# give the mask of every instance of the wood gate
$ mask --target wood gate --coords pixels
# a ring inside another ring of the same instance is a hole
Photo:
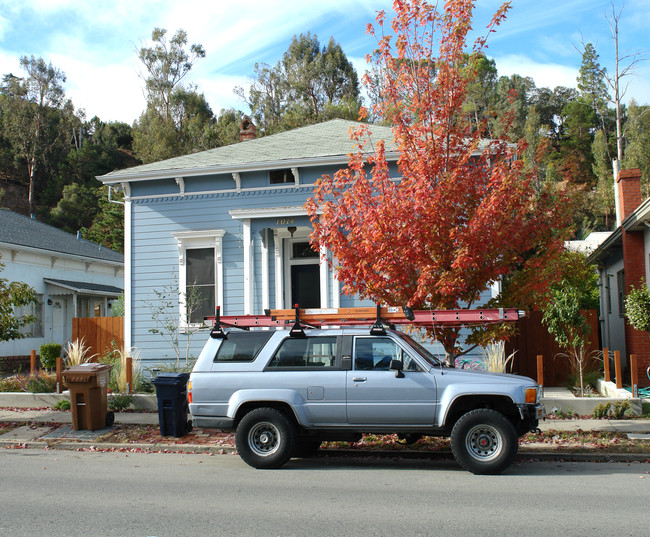
[[[537,380],[537,355],[543,355],[544,371],[544,384],[548,387],[566,386],[569,375],[573,374],[570,360],[565,357],[556,355],[565,351],[558,346],[553,337],[542,322],[542,312],[538,311],[526,312],[526,317],[517,320],[517,334],[506,342],[506,356],[516,350],[517,352],[513,360],[512,372],[530,377]],[[596,310],[586,310],[582,312],[591,328],[588,352],[594,351],[599,349],[598,315]],[[595,360],[591,367],[603,367],[600,363]]]
[[[72,329],[72,341],[83,339],[85,346],[89,348],[89,355],[97,354],[98,356],[103,354],[112,349],[114,344],[118,348],[122,349],[124,342],[124,326],[123,317],[91,317],[87,318],[73,318]]]

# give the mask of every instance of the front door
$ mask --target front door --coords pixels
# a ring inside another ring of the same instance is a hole
[[[284,307],[292,308],[297,304],[302,308],[321,308],[320,257],[318,252],[314,250],[306,238],[287,239],[286,246],[286,256],[287,270],[284,277],[289,279],[286,291],[285,298],[291,302]]]
[[[314,264],[308,265],[291,265],[291,295],[292,305],[298,304],[302,308],[320,308],[320,272],[319,265]]]

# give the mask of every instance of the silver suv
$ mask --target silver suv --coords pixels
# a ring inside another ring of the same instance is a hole
[[[536,428],[545,411],[539,400],[540,389],[531,378],[448,368],[407,334],[392,329],[369,333],[367,328],[335,328],[294,331],[281,329],[220,332],[209,339],[195,364],[188,387],[189,407],[195,427],[236,430],[236,445],[242,460],[256,468],[274,468],[282,466],[293,457],[304,457],[315,453],[324,440],[356,441],[364,433],[395,433],[408,442],[414,442],[423,436],[451,436],[451,448],[458,463],[472,473],[493,474],[505,470],[516,458],[519,436]]]

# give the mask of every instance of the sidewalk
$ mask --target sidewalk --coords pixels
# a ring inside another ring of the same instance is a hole
[[[97,431],[74,431],[71,426],[72,420],[71,412],[57,411],[49,409],[39,410],[17,410],[0,408],[0,422],[22,423],[22,425],[0,435],[0,448],[34,448],[84,450],[153,451],[224,454],[236,453],[232,438],[213,438],[207,433],[197,432],[184,439],[165,437],[154,443],[122,442],[103,442],[100,437],[112,431],[111,427]],[[628,438],[639,442],[639,450],[634,453],[609,453],[603,449],[580,453],[568,446],[549,444],[526,443],[520,446],[519,458],[553,460],[558,459],[591,461],[595,460],[650,461],[650,419],[606,420],[583,419],[571,420],[548,419],[541,422],[539,428],[542,432],[553,431],[594,431],[627,434]],[[450,457],[449,449],[437,452],[412,450],[374,450],[370,452],[366,450],[339,448],[320,451],[331,456],[381,456],[420,457]],[[139,425],[158,426],[158,414],[154,412],[115,413],[115,425]],[[201,444],[191,439],[204,440]]]
[[[539,429],[543,431],[555,430],[562,431],[594,431],[645,434],[650,435],[650,419],[626,419],[622,420],[604,419],[599,420],[593,419],[547,419],[540,422]],[[46,423],[61,424],[72,424],[72,418],[71,411],[60,411],[48,409],[42,410],[10,410],[0,408],[0,422],[21,422],[31,424],[42,424]],[[126,412],[124,413],[115,413],[115,425],[158,425],[158,414],[154,412]]]

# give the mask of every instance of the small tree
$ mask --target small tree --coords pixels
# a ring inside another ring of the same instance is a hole
[[[10,282],[4,278],[0,278],[0,342],[24,338],[25,334],[21,333],[21,328],[34,320],[33,315],[16,315],[15,308],[25,306],[33,302],[35,298],[35,290],[23,282]],[[0,273],[4,268],[4,264],[0,262]]]
[[[150,333],[161,335],[171,346],[176,356],[176,367],[180,368],[180,357],[184,352],[185,366],[189,365],[190,358],[192,358],[190,350],[192,336],[201,328],[190,323],[193,313],[199,310],[203,301],[197,286],[187,286],[187,293],[181,292],[177,284],[165,285],[161,290],[153,290],[157,300],[145,302],[151,313],[155,326],[149,329]],[[179,314],[179,306],[185,306],[185,315],[183,319]]]
[[[472,307],[493,282],[514,271],[526,269],[541,288],[554,281],[533,277],[561,251],[567,204],[558,204],[554,192],[540,192],[534,174],[527,170],[521,157],[525,144],[511,144],[514,112],[502,114],[498,137],[485,141],[486,125],[465,111],[469,86],[476,78],[486,41],[481,37],[474,43],[473,54],[467,55],[467,36],[471,28],[474,0],[449,0],[443,4],[414,0],[394,3],[396,14],[388,28],[383,11],[378,15],[378,48],[369,60],[374,62],[374,76],[363,79],[376,97],[372,115],[393,126],[394,147],[372,138],[372,126],[362,124],[351,136],[358,150],[350,155],[347,168],[320,178],[306,207],[314,226],[311,238],[316,250],[326,247],[337,261],[337,276],[345,292],[388,305],[407,305],[415,309],[455,309]],[[444,347],[448,365],[453,366],[460,334],[459,327],[442,327],[433,334]],[[490,21],[488,33],[501,23],[510,4],[505,3]],[[397,151],[398,174],[391,170],[385,151]]]
[[[584,316],[581,312],[581,294],[575,287],[564,281],[554,290],[551,301],[544,310],[542,319],[560,347],[566,349],[567,353],[562,355],[569,359],[575,372],[579,378],[581,396],[584,396],[584,372],[588,359],[587,347],[591,330]]]

